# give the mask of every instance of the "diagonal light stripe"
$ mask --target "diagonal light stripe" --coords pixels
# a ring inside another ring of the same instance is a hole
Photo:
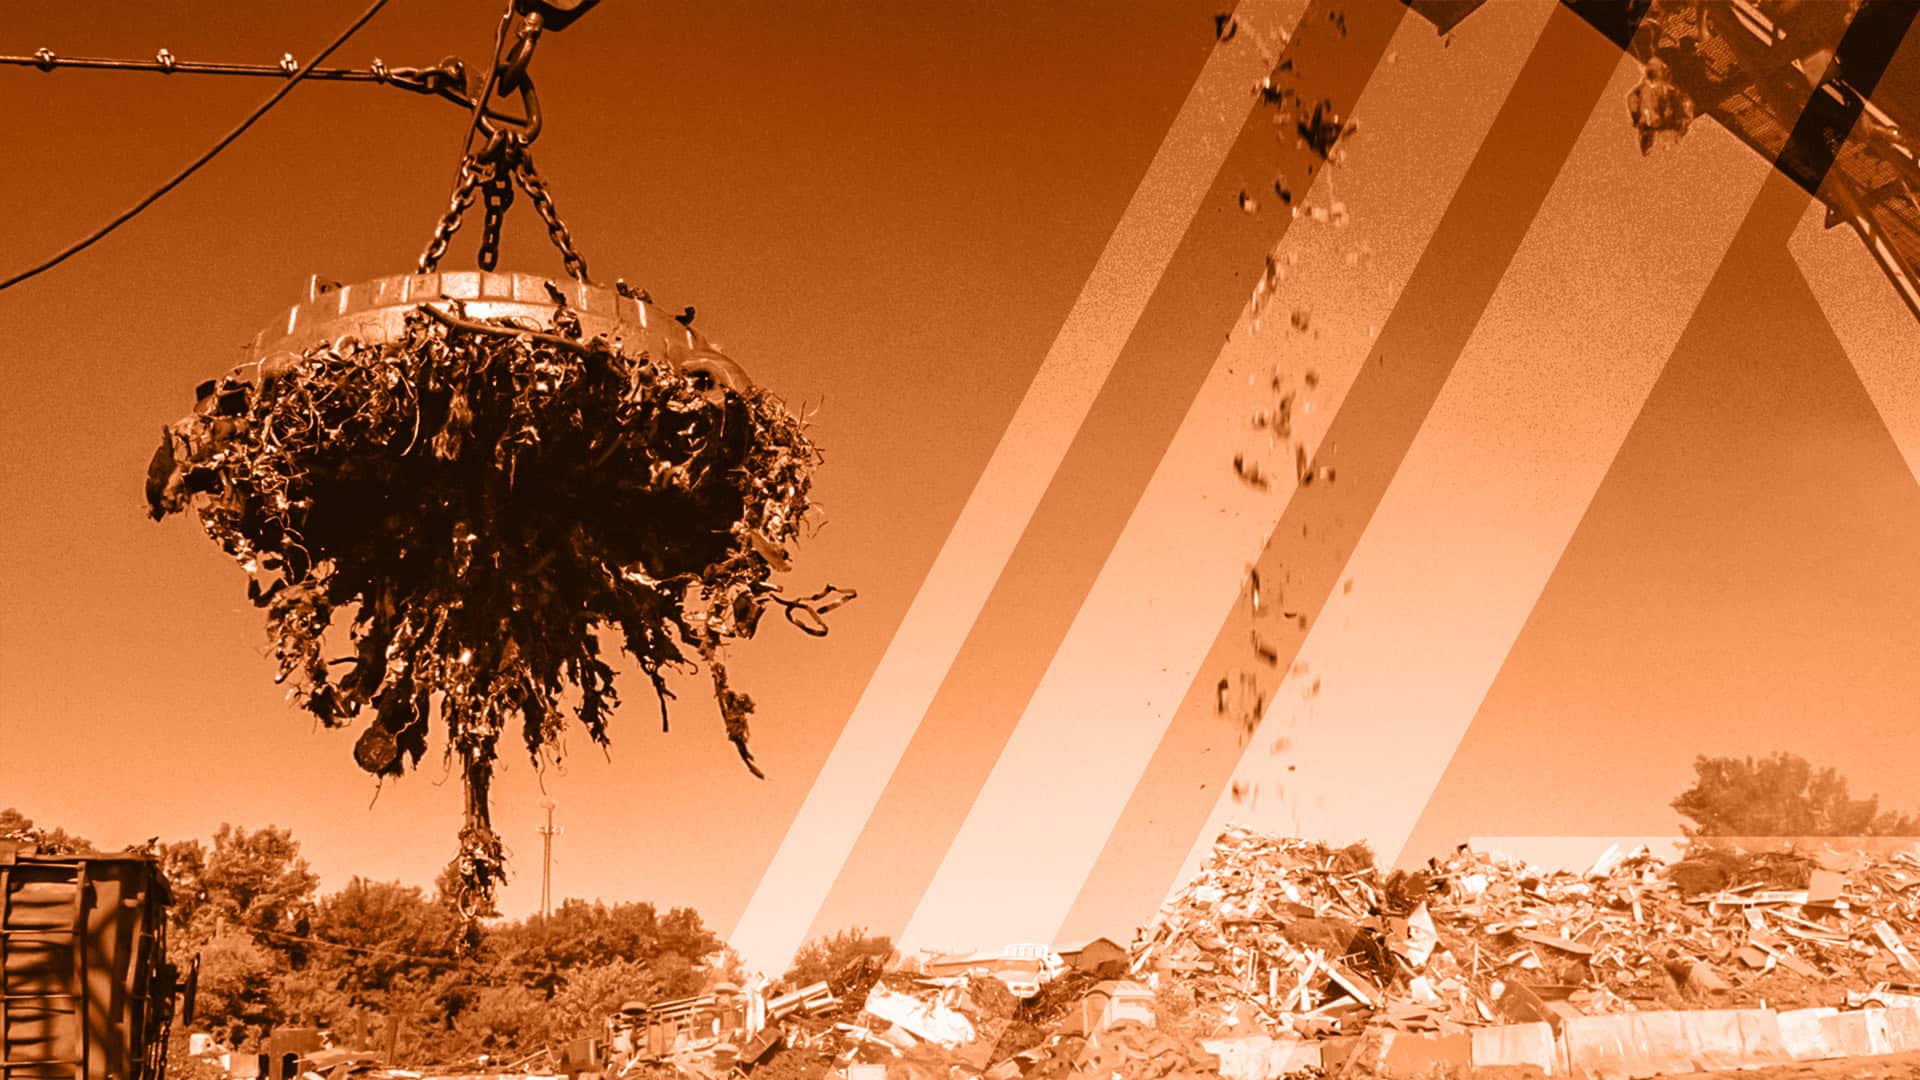
[[[1595,102],[1620,65],[1620,46],[1564,7],[1555,7],[1380,336],[1371,360],[1356,381],[1314,464],[1337,467],[1338,482],[1301,489],[1270,534],[1255,563],[1264,582],[1286,583],[1286,605],[1304,621],[1261,618],[1257,628],[1245,594],[1223,610],[1212,647],[1141,775],[1061,931],[1070,937],[1105,933],[1146,915],[1174,878],[1239,761],[1238,729],[1215,714],[1215,686],[1218,676],[1253,663],[1248,637],[1259,628],[1284,669],[1293,663],[1307,632],[1340,579],[1343,569],[1595,107]]]
[[[1638,65],[1623,60],[1348,564],[1353,592],[1335,591],[1299,654],[1305,670],[1282,687],[1238,774],[1258,790],[1258,802],[1221,801],[1182,870],[1187,876],[1230,818],[1339,844],[1365,839],[1384,860],[1408,861],[1438,852],[1402,849],[1727,252],[1770,167],[1718,129],[1705,129],[1657,160],[1643,160],[1616,105],[1639,78]],[[1278,739],[1291,740],[1290,753],[1269,753]],[[1623,186],[1617,178],[1638,173],[1643,181]]]
[[[1268,382],[1277,367],[1300,398],[1294,430],[1311,454],[1372,347],[1371,331],[1393,308],[1395,284],[1406,280],[1554,6],[1553,0],[1531,0],[1490,10],[1476,35],[1445,49],[1430,24],[1407,18],[1386,47],[1398,60],[1376,70],[1352,111],[1365,126],[1345,168],[1319,181],[1306,202],[1324,209],[1337,198],[1357,223],[1349,228],[1299,221],[1274,251],[1279,264],[1292,267],[1253,337],[1245,308],[1079,611],[938,876],[900,940],[905,948],[983,946],[1050,935],[1078,891],[1113,826],[1130,775],[1139,775],[1195,674],[1244,574],[1295,488],[1290,444],[1264,452],[1266,436],[1248,425],[1252,412],[1273,402]],[[1274,478],[1273,491],[1253,492],[1227,465],[1244,451]],[[1435,71],[1457,70],[1462,64],[1481,77],[1443,100],[1430,93]],[[1420,160],[1424,183],[1418,193],[1406,190],[1408,158]],[[1022,792],[1041,792],[1060,812],[1039,814]],[[1293,310],[1311,312],[1306,334],[1288,330]],[[1345,255],[1372,252],[1366,267],[1347,267]],[[1314,371],[1318,388],[1305,392],[1302,378]]]
[[[1920,480],[1920,361],[1920,327],[1851,228],[1824,228],[1825,209],[1818,204],[1812,205],[1789,241],[1789,249],[1911,472]]]
[[[1276,113],[1261,109],[1248,115],[1228,157],[1047,490],[814,922],[810,936],[861,925],[893,936],[908,922],[1014,730],[1212,369],[1218,346],[1247,306],[1250,274],[1292,229],[1313,230],[1311,217],[1296,222],[1285,200],[1269,192],[1268,179],[1284,175],[1295,185],[1320,175],[1322,159],[1299,138],[1275,138]],[[1413,21],[1396,0],[1314,0],[1284,50],[1280,71],[1290,93],[1347,117],[1371,81],[1386,69],[1396,28]],[[1266,207],[1249,217],[1238,203],[1251,189]],[[1223,459],[1210,462],[1209,476],[1226,466]]]
[[[1248,89],[1264,74],[1260,51],[1243,46],[1218,48],[1209,57],[912,603],[729,940],[749,964],[779,971],[796,949],[1021,535],[1232,145],[1253,102]],[[1304,8],[1304,0],[1245,0],[1236,16],[1266,38],[1291,30]]]
[[[1740,276],[1752,268],[1767,264],[1788,241],[1796,222],[1803,221],[1809,200],[1800,188],[1815,189],[1834,159],[1832,148],[1824,144],[1823,130],[1851,122],[1831,111],[1832,102],[1819,92],[1799,97],[1800,109],[1789,145],[1772,163],[1747,214],[1730,241],[1715,274],[1676,347],[1676,351],[1697,350],[1704,346],[1691,340],[1714,332],[1708,328],[1717,315],[1750,301],[1755,284]],[[1841,46],[1841,55],[1853,58],[1849,71],[1862,92],[1870,94],[1898,43],[1876,40],[1875,35],[1888,30],[1904,36],[1914,12],[1880,12],[1870,23],[1848,25]],[[1398,862],[1416,861],[1421,852],[1406,850],[1409,830],[1398,833]],[[1448,755],[1448,764],[1461,743],[1457,736]],[[1736,175],[1740,168],[1730,163],[1723,172]],[[1436,793],[1429,785],[1427,801],[1430,806]],[[1845,112],[1857,119],[1857,109]],[[1444,773],[1435,773],[1435,786]],[[1708,180],[1701,190],[1712,190]]]
[[[1885,672],[1907,671],[1895,642],[1910,640],[1917,590],[1900,557],[1920,532],[1920,492],[1785,247],[1808,202],[1804,192],[1778,174],[1769,177],[1527,623],[1401,858],[1448,848],[1466,831],[1601,830],[1656,826],[1702,740],[1750,750],[1773,739],[1791,751],[1826,747],[1833,725],[1791,731],[1804,716],[1842,716],[1856,747],[1878,740],[1896,753],[1911,716],[1885,705]],[[1598,767],[1620,746],[1638,750],[1631,771]],[[1775,625],[1780,611],[1794,612],[1791,626]],[[1920,687],[1910,676],[1892,696]]]

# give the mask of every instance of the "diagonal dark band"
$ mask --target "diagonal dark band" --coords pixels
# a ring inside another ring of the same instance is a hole
[[[1279,652],[1279,672],[1290,666],[1445,382],[1622,58],[1616,34],[1631,36],[1629,22],[1600,35],[1574,11],[1556,7],[1392,313],[1363,372],[1356,379],[1324,440],[1314,467],[1334,466],[1338,482],[1306,485],[1295,492],[1256,564],[1274,613],[1282,607],[1306,615],[1305,626],[1262,615],[1261,634]],[[1092,936],[1116,925],[1115,897],[1143,904],[1128,915],[1143,919],[1179,870],[1240,759],[1240,729],[1215,711],[1215,684],[1227,671],[1254,667],[1248,644],[1255,624],[1245,589],[1232,608],[1064,926],[1062,939]],[[1275,584],[1284,585],[1280,604],[1271,602]]]
[[[1252,191],[1268,209],[1250,216],[1239,207],[1239,190],[1283,176],[1302,192],[1323,163],[1317,152],[1292,138],[1276,139],[1273,109],[1250,107],[1233,145],[1101,391],[903,757],[835,880],[809,936],[838,930],[843,912],[856,911],[875,929],[905,927],[925,895],[1073,623],[1079,600],[1087,596],[1209,374],[1222,341],[1244,310],[1250,279],[1285,235],[1293,217],[1270,188]],[[1309,111],[1319,103],[1347,117],[1385,56],[1406,9],[1394,0],[1311,0],[1281,57],[1275,82],[1295,90]]]
[[[1808,193],[1816,196],[1863,111],[1863,99],[1871,96],[1920,12],[1920,3],[1915,0],[1866,0],[1849,24],[1820,83],[1802,111],[1774,165]]]

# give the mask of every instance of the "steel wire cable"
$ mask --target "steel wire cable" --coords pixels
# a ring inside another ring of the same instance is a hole
[[[93,232],[37,265],[0,281],[0,292],[47,271],[85,250],[137,215],[187,179],[232,143],[276,105],[316,67],[348,40],[383,8],[390,0],[376,0],[328,45],[236,126],[196,159],[145,197]]]

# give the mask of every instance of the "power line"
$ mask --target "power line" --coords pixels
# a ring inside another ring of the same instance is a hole
[[[151,72],[171,75],[186,74],[288,78],[299,72],[300,65],[287,53],[278,64],[264,64],[186,61],[174,59],[169,51],[164,49],[152,60],[60,56],[47,48],[30,55],[0,55],[0,66],[29,66],[48,72],[64,69],[84,69]],[[367,68],[312,68],[305,76],[308,80],[387,83],[393,80],[393,71],[377,60]]]
[[[425,956],[387,948],[359,946],[308,936],[292,934],[268,929],[261,929],[254,932],[286,941],[303,943],[370,955],[383,955],[429,963],[446,963],[454,960],[450,955],[434,956]]]
[[[379,12],[390,0],[374,0],[367,10],[242,121],[199,157],[147,196],[92,233],[43,262],[0,282],[0,292],[49,270],[89,247],[141,212],[188,178],[234,141],[281,100],[314,69]]]
[[[300,64],[288,53],[276,64],[190,61],[178,60],[165,48],[152,60],[87,57],[64,57],[43,48],[30,55],[0,55],[0,66],[32,67],[48,73],[65,70],[96,70],[159,73],[169,77],[191,75],[290,78],[300,72]],[[474,104],[466,92],[467,76],[460,58],[450,56],[431,67],[390,66],[377,57],[366,68],[312,67],[303,77],[310,82],[360,83],[381,85],[442,98],[470,111]],[[489,109],[486,115],[491,119],[513,121],[514,117]]]

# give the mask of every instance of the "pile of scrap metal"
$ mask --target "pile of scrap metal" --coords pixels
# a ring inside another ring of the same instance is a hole
[[[98,1079],[165,1080],[170,1030],[178,1007],[184,1023],[191,1023],[198,962],[184,975],[166,959],[172,892],[153,848],[112,854],[41,851],[42,834],[28,831],[0,835],[0,1076],[12,1080]]]
[[[1131,961],[1135,977],[1190,997],[1200,1028],[1312,1040],[1382,1025],[1405,1031],[1457,1034],[1477,1026],[1534,1021],[1653,1008],[1840,1005],[1920,990],[1920,967],[1907,942],[1920,942],[1920,853],[1885,844],[1882,851],[1701,849],[1673,864],[1615,846],[1584,872],[1550,871],[1462,847],[1418,873],[1383,873],[1348,852],[1235,827],[1223,832],[1202,871],[1164,905]]]
[[[1130,980],[1097,980],[1085,975],[1064,976],[1052,985],[1072,988],[1065,994],[1044,993],[1025,1000],[1014,997],[1000,979],[982,975],[936,976],[934,981],[897,971],[873,987],[857,1015],[834,1024],[825,1041],[824,1072],[838,1080],[945,1080],[957,1076],[983,1076],[991,1080],[1085,1076],[1145,1080],[1213,1075],[1219,1060],[1205,1048],[1198,1032],[1166,1030],[1158,1024],[1153,990]]]
[[[858,1016],[835,1025],[839,1044],[834,1064],[843,1069],[852,1064],[909,1064],[945,1073],[947,1064],[962,1064],[977,1072],[989,1063],[1000,1037],[1012,1019],[1011,1001],[996,981],[972,979],[937,987],[896,978],[892,987],[886,979],[872,988]]]
[[[822,1015],[840,1005],[825,982],[818,982],[778,995],[768,996],[765,977],[755,976],[744,988],[723,982],[704,995],[651,1003],[629,1002],[606,1022],[610,1053],[606,1067],[613,1076],[624,1076],[651,1066],[663,1066],[692,1077],[714,1077],[752,1068],[786,1043],[795,1020]]]
[[[1035,944],[1009,944],[997,950],[965,953],[931,953],[913,962],[909,969],[930,985],[961,986],[976,978],[992,978],[1002,983],[1017,998],[1028,1001],[1038,995],[1043,987],[1066,972],[1069,967],[1060,954],[1048,946]]]
[[[273,1030],[256,1051],[241,1053],[222,1045],[212,1034],[196,1032],[189,1036],[188,1056],[217,1069],[231,1080],[414,1080],[423,1074],[386,1065],[387,1056],[372,1049],[365,1014],[357,1014],[355,1029],[343,1033],[343,1042],[335,1032],[313,1027],[281,1026]],[[505,1071],[534,1080],[523,1064]]]
[[[1136,982],[1102,976],[1125,966],[1126,951],[1104,938],[1072,950],[1077,967],[1046,945],[1014,945],[988,952],[925,956],[882,973],[857,997],[834,998],[824,983],[765,1001],[759,1033],[752,1035],[756,988],[744,992],[745,1007],[728,1011],[726,994],[624,1009],[615,1046],[626,1055],[610,1070],[618,1076],[653,1064],[701,1078],[777,1065],[779,1075],[925,1080],[987,1075],[1002,1080],[1024,1075],[1119,1074],[1132,1080],[1204,1074],[1213,1061],[1194,1036],[1157,1032],[1152,991]],[[748,1020],[731,1032],[728,1025],[743,1014]]]
[[[1920,845],[1896,841],[1697,845],[1674,862],[1616,845],[1583,870],[1544,870],[1517,859],[1462,847],[1414,872],[1382,873],[1364,847],[1339,848],[1230,826],[1195,877],[1174,893],[1128,949],[1104,939],[1061,953],[1033,946],[919,960],[883,974],[864,996],[834,1000],[824,984],[766,1002],[757,1033],[749,1034],[755,992],[729,1013],[725,993],[639,1012],[676,1033],[646,1046],[647,1057],[704,1077],[781,1062],[779,1073],[851,1080],[947,1080],[959,1076],[1031,1080],[1086,1076],[1140,1080],[1201,1075],[1266,1076],[1337,1067],[1362,1039],[1393,1031],[1458,1036],[1477,1028],[1541,1021],[1557,1030],[1568,1018],[1651,1009],[1826,1006],[1850,1008],[1920,1002]],[[1031,994],[1028,969],[1048,973]]]
[[[1122,1052],[1109,1029],[1153,1027],[1152,994],[1144,986],[1072,969],[1053,948],[1015,944],[993,952],[927,956],[880,975],[859,997],[837,998],[825,981],[775,996],[758,975],[743,988],[722,984],[704,996],[647,1004],[629,1003],[608,1022],[609,1075],[628,1076],[662,1068],[699,1080],[750,1072],[784,1058],[783,1075],[794,1065],[843,1078],[877,1068],[913,1076],[948,1077],[956,1070],[976,1076],[995,1068],[1002,1077],[1051,1068],[1069,1069]],[[1170,1061],[1167,1040],[1133,1035],[1136,1058]],[[1102,946],[1124,958],[1125,952],[1104,939],[1080,950],[1105,970],[1115,965]],[[1198,1047],[1181,1044],[1180,1067],[1187,1070],[1204,1054]]]

